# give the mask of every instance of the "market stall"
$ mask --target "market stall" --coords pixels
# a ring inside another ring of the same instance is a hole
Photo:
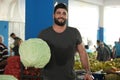
[[[94,75],[94,80],[120,80],[120,64],[119,61],[120,63],[120,58],[116,58],[112,60],[109,61],[101,62],[95,59],[95,55],[97,54],[94,53],[89,53],[91,54],[87,54],[89,55],[90,67],[93,77]],[[76,72],[77,76],[77,80],[83,80],[81,78],[81,74],[83,76],[85,71],[83,69],[81,63],[78,58],[78,56],[79,55],[75,56],[75,63],[74,68]]]

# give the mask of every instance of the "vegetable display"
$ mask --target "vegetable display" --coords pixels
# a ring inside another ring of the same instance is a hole
[[[0,80],[17,80],[14,76],[10,75],[0,75]]]
[[[50,51],[50,49],[47,43],[43,40],[39,38],[33,38],[29,39],[21,43],[19,50],[20,56],[21,61],[25,67],[29,67],[42,68],[49,62],[51,56]]]
[[[11,56],[7,58],[7,64],[5,68],[4,74],[7,75],[11,75],[15,77],[16,78],[18,79],[16,80],[20,80],[20,57],[18,56]],[[8,79],[3,79],[6,80]],[[9,78],[8,80],[10,80]],[[0,79],[1,80],[1,77]],[[12,79],[11,78],[11,80],[12,80]],[[13,80],[14,80],[14,79],[13,78]]]

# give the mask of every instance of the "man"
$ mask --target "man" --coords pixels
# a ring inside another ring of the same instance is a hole
[[[102,52],[101,53],[102,57],[102,61],[109,61],[111,58],[111,54],[108,48],[108,47],[105,46],[105,43],[101,42],[101,48]]]
[[[100,61],[106,61],[110,60],[110,56],[111,54],[109,50],[105,45],[105,43],[104,43],[99,40],[97,40],[97,49],[96,47],[97,55],[97,60]]]
[[[4,74],[4,69],[7,63],[8,53],[8,49],[3,43],[3,36],[0,35],[0,74]]]
[[[11,33],[10,36],[10,37],[14,39],[14,42],[12,47],[11,48],[10,54],[11,56],[13,51],[15,56],[16,55],[19,56],[19,45],[21,44],[22,40],[22,39],[16,36],[15,33]]]
[[[81,36],[79,32],[76,28],[69,27],[66,25],[66,21],[68,18],[68,10],[66,5],[62,3],[60,3],[55,6],[54,13],[53,18],[54,16],[54,22],[53,26],[48,28],[49,29],[44,30],[40,33],[39,37],[47,42],[51,50],[51,58],[48,64],[45,66],[44,71],[44,76],[45,76],[44,80],[75,80],[75,76],[73,68],[74,64],[74,55],[77,49],[77,52],[78,50],[80,56],[81,62],[83,66],[86,71],[85,78],[85,80],[92,80],[92,79],[89,66],[88,57],[83,46]]]
[[[113,49],[113,54],[115,57],[116,58],[120,58],[120,37],[118,42],[115,42],[115,45]]]

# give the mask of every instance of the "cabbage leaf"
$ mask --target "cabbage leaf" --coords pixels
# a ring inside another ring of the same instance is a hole
[[[19,52],[21,61],[25,67],[30,67],[41,68],[45,67],[45,66],[49,61],[51,56],[50,49],[47,43],[43,40],[39,38],[31,38],[22,42],[19,48]]]
[[[14,76],[10,75],[0,75],[0,80],[17,80]]]

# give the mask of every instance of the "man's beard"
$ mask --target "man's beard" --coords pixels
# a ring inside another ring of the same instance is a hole
[[[65,18],[63,22],[58,21],[58,19],[56,18],[54,18],[55,25],[56,24],[60,26],[64,26],[66,23],[66,21]]]

